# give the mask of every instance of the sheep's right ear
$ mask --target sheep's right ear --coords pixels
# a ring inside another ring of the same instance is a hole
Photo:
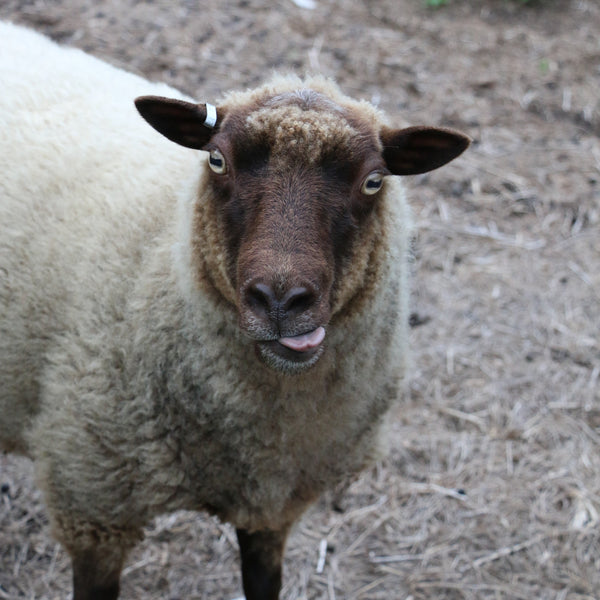
[[[208,142],[218,128],[224,116],[224,111],[210,104],[197,104],[175,99],[153,96],[142,96],[135,99],[135,106],[142,117],[155,129],[170,140],[185,147],[196,149],[202,149]]]

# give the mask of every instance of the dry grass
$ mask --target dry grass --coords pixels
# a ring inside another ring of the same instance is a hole
[[[291,537],[285,564],[284,599],[370,600],[489,599],[589,600],[600,597],[600,233],[600,105],[598,101],[600,85],[600,9],[595,2],[570,1],[529,8],[498,2],[453,2],[449,8],[431,13],[413,0],[319,1],[316,11],[304,11],[285,1],[276,12],[257,1],[214,3],[204,14],[190,2],[134,4],[127,13],[113,2],[8,0],[0,9],[0,16],[17,18],[99,54],[209,99],[230,86],[253,85],[272,67],[320,70],[337,78],[348,92],[377,99],[394,115],[412,122],[438,122],[463,128],[477,140],[469,154],[446,169],[410,181],[416,220],[414,310],[423,324],[412,329],[413,366],[406,396],[393,419],[390,457],[352,484],[342,497],[326,497],[307,514]],[[233,598],[241,595],[233,530],[213,520],[185,513],[158,519],[132,557],[124,573],[123,598]],[[70,578],[67,557],[46,534],[46,520],[27,460],[0,456],[0,482],[9,486],[0,497],[0,599],[64,599]]]

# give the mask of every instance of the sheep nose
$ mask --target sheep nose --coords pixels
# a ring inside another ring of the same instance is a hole
[[[247,305],[257,314],[268,317],[272,321],[278,323],[297,316],[309,310],[316,303],[317,295],[315,290],[307,286],[295,286],[277,293],[270,285],[262,282],[253,282],[246,288],[245,297]]]

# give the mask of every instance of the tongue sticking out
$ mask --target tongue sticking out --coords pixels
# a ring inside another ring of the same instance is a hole
[[[325,337],[325,329],[321,326],[311,332],[293,337],[288,337],[280,338],[277,342],[290,349],[299,352],[305,352],[319,346]]]

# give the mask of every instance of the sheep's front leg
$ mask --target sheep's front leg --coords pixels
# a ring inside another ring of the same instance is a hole
[[[119,597],[120,581],[120,575],[123,561],[119,558],[115,559],[115,554],[122,554],[118,552],[109,554],[96,549],[78,553],[72,556],[73,580],[73,600],[115,600]]]
[[[237,533],[241,556],[243,586],[246,600],[278,600],[281,587],[281,578],[282,560],[287,531],[271,531],[267,530],[250,533],[238,528]]]

